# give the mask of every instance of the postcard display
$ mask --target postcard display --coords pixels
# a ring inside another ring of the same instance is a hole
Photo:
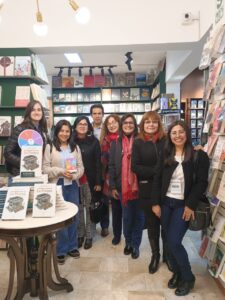
[[[225,203],[225,26],[223,25],[212,31],[203,49],[202,56],[199,68],[209,70],[209,74],[204,91],[204,100],[207,108],[203,126],[203,137],[207,134],[207,141],[205,148],[210,158],[211,162],[208,190],[208,194],[211,202],[212,212],[212,225],[208,228],[201,245],[199,252],[200,256],[206,258],[208,262],[208,269],[211,275],[225,288]]]

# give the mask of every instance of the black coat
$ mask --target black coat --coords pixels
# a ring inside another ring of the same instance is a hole
[[[132,152],[132,159],[131,163],[132,171],[137,175],[139,187],[139,196],[140,202],[143,207],[151,205],[151,192],[154,175],[156,174],[157,168],[157,163],[160,156],[161,158],[165,140],[164,138],[159,140],[155,143],[151,141],[145,141],[141,138],[137,138],[134,142]]]
[[[195,210],[198,204],[199,200],[206,190],[208,183],[209,159],[207,155],[204,151],[200,150],[198,152],[197,159],[195,163],[191,160],[182,163],[183,170],[184,174],[184,181],[185,185],[184,192],[184,197],[185,205],[189,207],[190,209]],[[152,190],[151,201],[153,205],[161,204],[165,201],[165,197],[169,186],[172,175],[178,164],[179,163],[175,161],[171,166],[164,166],[163,159],[161,159],[157,173],[154,178]],[[194,171],[196,179],[194,183]]]
[[[42,132],[38,130],[37,129],[34,125],[30,124],[29,125],[19,124],[19,125],[15,127],[12,134],[9,138],[5,147],[4,154],[7,171],[13,176],[16,176],[20,174],[20,166],[21,150],[18,144],[18,138],[21,132],[25,130],[26,129],[32,129],[38,131],[41,135],[43,139],[44,145],[43,150],[44,152],[45,144],[47,143],[48,137]]]
[[[110,148],[109,155],[109,185],[110,189],[117,189],[117,191],[121,192],[121,182],[122,162],[122,140],[120,136],[117,141],[112,141]]]
[[[93,136],[84,139],[80,139],[76,138],[76,142],[80,148],[82,156],[83,163],[89,186],[92,193],[93,193],[95,184],[96,185],[101,185],[102,183],[101,168],[101,151],[99,141]]]

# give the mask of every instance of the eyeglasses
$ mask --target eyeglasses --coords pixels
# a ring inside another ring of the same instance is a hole
[[[134,122],[125,121],[124,123],[123,121],[123,125],[134,125]]]
[[[82,127],[83,126],[87,127],[89,125],[86,123],[81,123],[77,124],[77,126]]]
[[[158,125],[158,121],[154,121],[146,120],[144,123],[144,124],[149,125],[151,124]]]

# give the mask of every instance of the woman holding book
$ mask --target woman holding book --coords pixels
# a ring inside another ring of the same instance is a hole
[[[90,215],[90,211],[91,203],[97,195],[96,194],[101,191],[102,176],[101,175],[101,154],[100,145],[98,140],[93,134],[93,128],[89,120],[86,116],[80,116],[75,120],[74,125],[74,133],[73,138],[75,143],[78,144],[81,150],[82,158],[84,166],[84,172],[83,176],[79,179],[80,189],[80,197],[79,214],[78,237],[78,246],[82,247],[84,241],[84,249],[88,249],[92,247],[92,242],[95,229],[95,224],[91,222]],[[84,216],[85,208],[86,210],[86,222]]]
[[[53,141],[52,145],[47,145],[44,153],[43,166],[43,172],[48,174],[49,182],[62,186],[62,191],[64,200],[75,204],[79,207],[79,190],[77,181],[83,174],[84,170],[80,148],[72,141],[72,127],[67,120],[60,120],[56,125],[54,132]],[[76,216],[74,222],[66,228],[63,229],[57,232],[57,247],[56,247],[58,262],[62,264],[65,262],[65,256],[68,255],[75,258],[79,258],[80,254],[78,250],[78,238],[77,234],[78,216]]]
[[[100,138],[101,151],[101,155],[102,169],[104,185],[103,186],[103,195],[104,199],[108,204],[111,199],[112,209],[112,220],[113,234],[114,236],[112,240],[112,245],[118,245],[121,239],[122,227],[122,211],[121,202],[116,199],[112,197],[111,192],[109,188],[109,166],[108,168],[109,160],[109,152],[112,141],[117,141],[119,136],[120,122],[120,118],[117,114],[112,114],[107,116],[103,124],[102,130]]]
[[[41,136],[43,140],[43,152],[45,147],[49,140],[47,132],[47,124],[46,119],[44,113],[43,107],[39,101],[34,101],[30,102],[26,108],[23,122],[15,127],[10,138],[8,140],[4,151],[5,161],[6,166],[7,170],[12,176],[16,176],[20,174],[20,167],[21,151],[20,147],[18,143],[18,138],[21,132],[22,132],[26,129],[32,129],[38,132]]]
[[[142,238],[142,232],[144,224],[144,215],[139,206],[138,193],[138,183],[136,175],[131,171],[131,154],[133,143],[138,131],[136,120],[133,114],[126,114],[121,119],[122,132],[117,141],[113,141],[110,148],[109,161],[109,185],[112,192],[112,197],[121,202],[122,206],[123,222],[123,228],[125,239],[124,255],[131,255],[133,259],[137,259],[139,256],[139,249]]]
[[[168,135],[165,143],[164,154],[159,161],[159,167],[155,176],[152,189],[152,209],[155,215],[161,219],[162,228],[163,228],[168,245],[173,275],[167,284],[170,289],[176,288],[175,293],[178,296],[182,296],[187,295],[194,286],[195,282],[195,276],[193,275],[187,253],[182,243],[183,238],[188,228],[189,220],[194,217],[194,212],[198,204],[198,201],[204,193],[207,187],[209,164],[209,160],[207,154],[201,150],[197,151],[197,156],[194,162],[194,151],[191,140],[190,131],[185,122],[179,120],[171,124],[168,130]]]
[[[156,111],[151,111],[144,114],[140,123],[140,131],[137,138],[135,139],[132,152],[132,170],[137,175],[139,190],[139,199],[141,207],[145,214],[146,224],[148,232],[148,237],[152,253],[151,261],[149,265],[149,273],[154,274],[157,270],[159,265],[160,255],[160,219],[152,212],[151,196],[151,192],[153,179],[156,172],[157,163],[163,149],[165,140],[165,134],[160,116]],[[170,269],[166,248],[165,240],[163,230],[161,232],[163,243],[163,261],[167,263]]]

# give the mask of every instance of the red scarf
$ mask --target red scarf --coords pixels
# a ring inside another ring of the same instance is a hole
[[[138,184],[136,175],[131,171],[131,154],[134,138],[132,135],[129,139],[127,136],[123,135],[122,140],[123,157],[122,158],[122,203],[125,207],[128,200],[133,200],[138,198]]]
[[[154,134],[153,136],[145,133],[143,133],[144,140],[147,141],[153,141],[155,144],[159,139],[159,133]]]

